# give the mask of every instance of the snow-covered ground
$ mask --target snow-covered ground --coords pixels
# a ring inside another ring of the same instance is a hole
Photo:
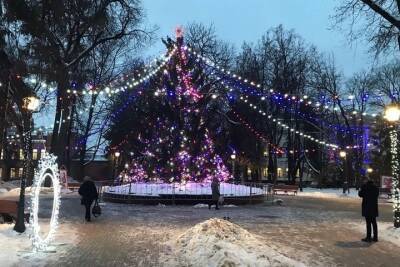
[[[350,189],[350,193],[348,194],[343,194],[342,188],[330,188],[326,189],[310,188],[303,188],[303,192],[298,191],[298,196],[303,196],[321,198],[358,198],[358,192],[356,189],[352,188]]]
[[[3,182],[5,181],[0,181],[0,198],[15,198],[19,197],[20,191],[20,180],[12,180],[14,181]],[[41,195],[47,196],[52,196],[53,192],[53,188],[51,187],[42,187],[41,190]],[[61,190],[61,194],[64,195],[68,195],[73,193],[73,191],[66,189],[62,188]],[[32,188],[30,187],[26,187],[25,191],[27,196],[29,196],[31,192]],[[77,182],[71,178],[70,177],[70,181]]]
[[[8,182],[0,181],[0,193],[5,193],[11,190],[19,187],[20,185],[20,181],[12,181]]]
[[[76,242],[77,238],[76,239],[77,234],[73,227],[61,225],[58,230],[53,241],[49,247],[47,252],[33,252],[30,237],[29,239],[30,231],[29,225],[26,231],[22,235],[13,230],[14,224],[0,224],[0,266],[39,266],[44,265],[50,255],[55,256],[62,251],[71,246]],[[44,230],[47,226],[43,225]],[[60,243],[61,239],[63,243]]]
[[[200,203],[195,205],[194,204],[193,208],[207,208],[209,207],[208,204]],[[237,206],[232,204],[228,204],[226,205],[222,205],[222,207],[227,208],[235,208],[239,206]]]
[[[14,188],[8,191],[4,188],[0,188],[0,198],[18,198],[20,193],[20,188]],[[43,196],[48,196],[52,197],[53,195],[53,188],[51,187],[41,187],[40,194]],[[61,195],[66,195],[73,194],[74,192],[70,190],[62,188],[61,191]],[[27,187],[25,190],[26,195],[30,195],[32,189],[31,187]]]
[[[384,240],[392,243],[400,247],[400,228],[395,228],[391,222],[379,222],[379,217],[378,220],[378,237],[380,240]],[[366,233],[366,228],[365,223],[363,220],[362,222],[355,224],[352,225],[356,230],[362,233]]]
[[[222,219],[212,218],[196,225],[186,231],[175,240],[168,243],[167,253],[163,256],[164,266],[189,266],[198,267],[207,266],[211,267],[224,266],[285,266],[305,266],[305,265],[284,256],[262,242],[257,237],[238,225]]]
[[[210,183],[192,183],[180,184],[176,183],[172,184],[162,183],[134,183],[118,186],[111,186],[106,188],[105,192],[117,194],[147,196],[158,196],[161,194],[200,195],[211,195],[211,187]],[[256,195],[260,195],[264,194],[264,190],[260,188],[253,187],[242,185],[238,185],[227,183],[220,183],[220,193],[224,196],[245,196]]]

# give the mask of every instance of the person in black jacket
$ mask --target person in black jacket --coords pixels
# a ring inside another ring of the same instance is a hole
[[[209,204],[209,209],[211,209],[212,204],[215,204],[216,208],[214,209],[219,210],[219,206],[220,190],[220,183],[217,177],[214,177],[211,184],[212,198],[211,202]]]
[[[82,197],[81,204],[85,206],[86,210],[85,218],[89,223],[91,220],[90,214],[91,208],[91,206],[94,200],[98,199],[98,194],[97,189],[93,181],[87,176],[85,176],[84,181],[80,187],[78,192]]]
[[[370,241],[378,242],[378,231],[376,217],[378,217],[378,203],[379,189],[374,184],[372,180],[368,180],[361,188],[358,194],[362,199],[362,216],[365,217],[366,222],[367,234],[366,238],[361,240],[365,242],[372,242]],[[371,239],[371,226],[372,224],[374,234],[373,239]]]

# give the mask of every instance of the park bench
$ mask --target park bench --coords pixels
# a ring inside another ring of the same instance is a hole
[[[276,185],[273,187],[273,191],[274,195],[278,193],[279,192],[285,192],[283,193],[288,194],[290,192],[294,193],[294,195],[296,195],[298,191],[298,185]]]
[[[18,212],[18,203],[20,202],[13,200],[0,200],[0,214],[4,219],[4,221],[16,220]],[[25,212],[24,215],[26,221],[29,222],[30,214]]]
[[[391,198],[392,196],[391,188],[379,188],[379,192],[380,196],[382,194],[386,194],[388,198]]]

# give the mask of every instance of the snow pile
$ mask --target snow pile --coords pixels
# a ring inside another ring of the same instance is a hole
[[[378,238],[381,240],[387,241],[392,243],[400,247],[400,228],[396,228],[394,227],[392,222],[379,222],[378,220]],[[365,234],[366,230],[365,222],[363,221],[361,222],[353,225],[357,231],[358,231],[363,234]]]
[[[31,266],[34,262],[38,266],[42,266],[49,257],[49,253],[43,252],[32,252],[32,244],[29,237],[30,233],[30,229],[28,225],[26,225],[27,229],[24,233],[20,234],[13,230],[14,224],[0,224],[0,266]],[[51,254],[57,257],[64,251],[73,245],[77,240],[77,232],[74,228],[61,225],[60,226],[56,233],[54,241],[51,243],[49,248],[51,252],[56,252]],[[43,225],[45,229],[47,225],[46,221]],[[61,239],[63,243],[60,243]]]
[[[310,197],[321,198],[358,198],[358,191],[354,189],[350,189],[350,194],[343,194],[343,189],[341,188],[330,188],[326,189],[308,188],[304,188],[302,193],[299,191],[297,195],[300,196]]]
[[[21,234],[17,233],[18,232],[13,231],[14,224],[0,224],[0,261],[3,266],[11,266],[18,262],[18,255],[19,251],[24,250],[26,251],[31,249],[30,246],[31,245],[28,234],[26,232]]]
[[[188,230],[180,236],[176,240],[169,244],[169,252],[163,255],[163,266],[189,266],[198,267],[207,266],[211,267],[224,266],[264,266],[304,266],[303,264],[288,258],[278,253],[260,241],[253,235],[239,226],[228,221],[214,218],[198,224]]]
[[[5,193],[11,190],[19,187],[19,181],[9,182],[0,181],[0,193]]]
[[[14,188],[6,192],[5,192],[1,195],[0,196],[9,197],[18,197],[20,193],[20,188]],[[49,187],[41,187],[41,189],[40,194],[44,194],[46,195],[51,193],[52,195],[53,191],[53,188]],[[26,187],[25,190],[25,195],[29,195],[31,192],[32,188],[30,187]]]
[[[164,183],[137,183],[127,184],[119,186],[111,186],[106,188],[104,192],[115,194],[149,196],[158,196],[161,194],[190,195],[211,195],[211,187],[210,183],[198,183],[190,182],[185,184],[174,183],[170,184]],[[220,193],[225,196],[241,196],[260,195],[264,194],[263,189],[249,186],[232,184],[228,183],[220,183]]]

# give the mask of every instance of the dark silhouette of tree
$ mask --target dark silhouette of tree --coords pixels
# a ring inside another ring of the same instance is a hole
[[[59,156],[60,161],[64,162],[69,155],[64,153],[65,149],[68,145],[68,137],[70,133],[70,123],[63,123],[74,117],[73,107],[76,99],[68,96],[67,91],[75,80],[81,81],[82,73],[77,73],[84,59],[88,57],[92,51],[100,45],[120,39],[129,39],[132,49],[142,45],[144,41],[149,39],[151,32],[144,28],[142,24],[143,18],[143,12],[139,1],[133,0],[98,0],[76,1],[51,1],[5,0],[5,15],[8,21],[14,25],[16,31],[21,32],[26,39],[21,49],[25,50],[29,73],[33,73],[41,71],[48,81],[54,81],[57,85],[57,100],[51,147],[51,151]]]
[[[366,38],[370,45],[370,50],[377,55],[385,52],[389,52],[396,47],[400,50],[400,0],[343,0],[336,8],[334,18],[335,26],[348,22],[349,26],[348,35],[351,41],[362,37]]]

